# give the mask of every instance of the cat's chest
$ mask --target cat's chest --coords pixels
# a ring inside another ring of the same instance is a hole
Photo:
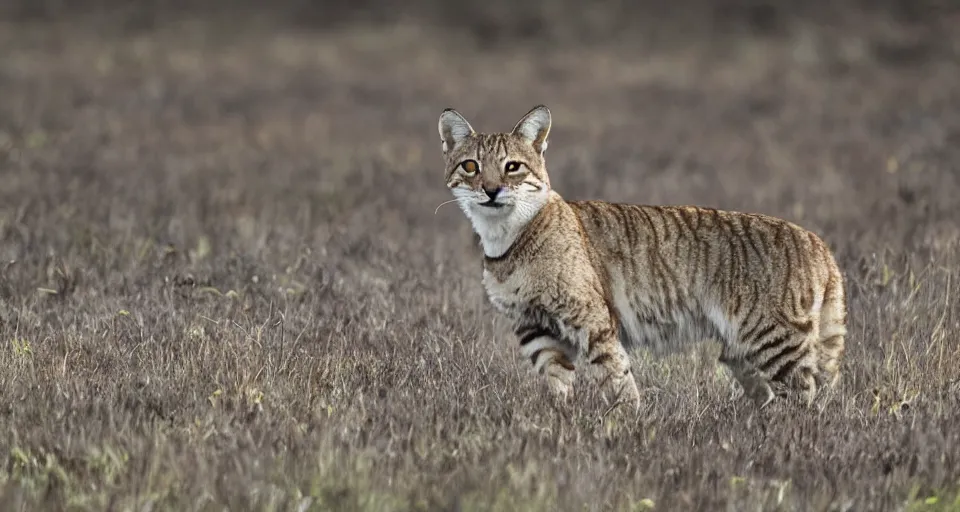
[[[501,312],[511,317],[516,317],[526,308],[527,302],[524,297],[524,278],[522,270],[506,275],[502,275],[485,268],[483,272],[482,281],[488,297],[492,305]]]

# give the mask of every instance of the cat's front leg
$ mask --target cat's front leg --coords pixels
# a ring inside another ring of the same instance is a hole
[[[575,367],[573,363],[576,353],[569,344],[559,339],[557,335],[549,330],[534,323],[522,323],[515,331],[519,341],[521,354],[528,359],[537,373],[545,377],[547,386],[551,393],[562,402],[568,402],[572,397],[572,387],[575,376]]]
[[[588,350],[585,358],[590,365],[600,370],[601,388],[606,396],[614,403],[622,403],[638,411],[640,407],[640,394],[631,367],[631,361],[625,349],[618,338],[616,329],[611,328],[601,328],[588,333]]]

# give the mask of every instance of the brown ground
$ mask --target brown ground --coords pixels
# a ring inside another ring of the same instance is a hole
[[[0,6],[0,11],[0,228],[0,508],[239,510],[491,510],[913,510],[960,507],[960,85],[960,16],[927,2],[885,2],[881,10],[829,8],[817,1],[791,11],[744,0],[716,3],[678,0],[665,11],[639,6],[629,13],[562,0],[545,7],[499,0],[489,6],[417,0],[403,17],[370,0],[317,7],[291,0],[271,13],[210,3],[188,13],[102,2],[22,1]],[[433,210],[450,195],[443,185],[436,122],[442,108],[456,106],[480,130],[504,130],[540,101],[553,108],[554,124],[548,158],[555,187],[569,197],[652,203],[691,203],[780,215],[816,230],[835,248],[850,289],[850,334],[841,392],[820,411],[777,406],[755,414],[750,403],[729,401],[729,378],[715,364],[713,343],[661,360],[638,352],[634,365],[645,400],[640,416],[607,415],[587,386],[570,409],[556,412],[481,292],[478,255],[466,220],[453,204]]]

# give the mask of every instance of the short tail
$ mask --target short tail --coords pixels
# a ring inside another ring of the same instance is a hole
[[[834,386],[839,378],[840,365],[845,343],[847,315],[846,297],[843,278],[836,264],[831,257],[830,266],[831,270],[825,288],[820,320],[818,362],[820,380],[829,386]]]

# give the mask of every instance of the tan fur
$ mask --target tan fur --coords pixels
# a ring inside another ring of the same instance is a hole
[[[720,360],[730,368],[747,395],[763,407],[776,395],[793,390],[809,405],[821,387],[837,382],[844,345],[846,311],[843,279],[830,251],[818,236],[792,223],[774,217],[687,206],[644,206],[591,201],[567,201],[551,188],[543,156],[550,128],[551,112],[542,104],[528,112],[510,133],[478,134],[458,112],[448,108],[441,116],[439,126],[446,166],[446,182],[479,236],[484,252],[483,283],[492,305],[515,322],[521,351],[559,397],[569,396],[576,363],[581,360],[602,370],[606,390],[638,408],[640,399],[626,350],[630,345],[674,350],[709,337],[723,343]]]

